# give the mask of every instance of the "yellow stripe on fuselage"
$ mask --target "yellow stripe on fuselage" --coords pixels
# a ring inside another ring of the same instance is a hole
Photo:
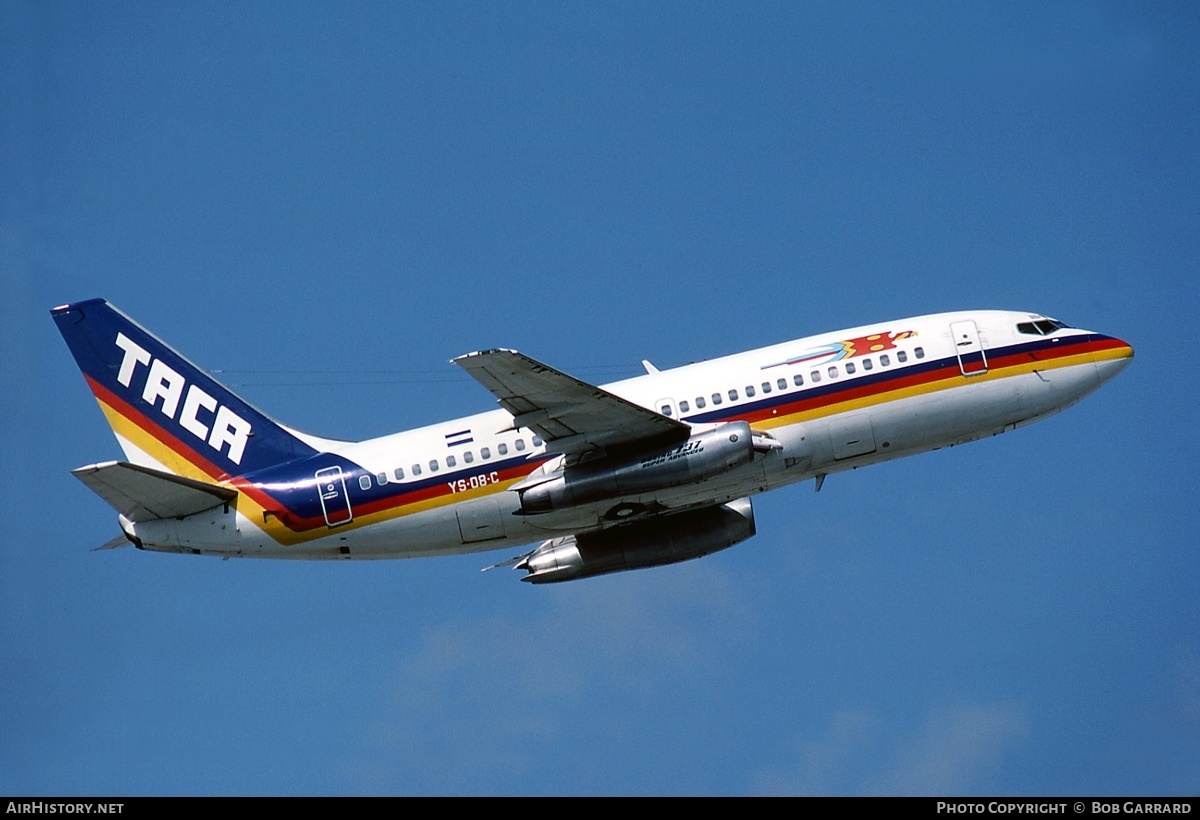
[[[1038,371],[1046,371],[1093,363],[1099,355],[1106,359],[1126,358],[1133,352],[1127,347],[1127,353],[1121,356],[1118,351],[1085,352],[1048,360],[1038,360],[991,369],[978,375],[965,376],[960,373],[930,382],[886,390],[871,395],[832,402],[825,405],[753,422],[755,428],[772,429],[901,400],[985,382],[993,382]],[[897,370],[897,376],[904,371]]]
[[[278,517],[288,511],[265,506],[233,482],[214,474],[216,467],[205,464],[197,454],[195,462],[113,407],[98,399],[101,409],[115,433],[176,474],[240,490],[234,505],[239,513],[270,538],[280,544],[290,545],[308,542],[333,534],[334,529],[324,526],[317,526],[307,530],[293,530]],[[1133,349],[1124,347],[1075,354],[1047,360],[1035,360],[988,370],[977,375],[964,376],[959,373],[930,382],[892,389],[861,397],[829,402],[821,406],[754,421],[752,426],[763,429],[772,429],[979,383],[990,382],[1040,371],[1046,371],[1131,357]],[[430,497],[363,514],[356,512],[353,520],[336,528],[338,532],[359,529],[409,515],[436,509],[506,491],[526,476],[518,475],[513,478],[457,492],[442,492]],[[898,368],[894,373],[900,378],[904,371]]]

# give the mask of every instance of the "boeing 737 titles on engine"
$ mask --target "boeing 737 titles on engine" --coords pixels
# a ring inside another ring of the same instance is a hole
[[[230,557],[345,559],[416,557],[538,545],[509,563],[533,583],[561,581],[693,559],[731,546],[755,534],[752,495],[813,478],[818,490],[828,474],[998,434],[1059,412],[1105,383],[1130,363],[1134,352],[1127,342],[1027,312],[983,311],[931,315],[832,332],[660,372],[646,361],[646,375],[602,386],[588,384],[512,350],[491,349],[452,360],[494,395],[501,409],[361,442],[323,439],[291,429],[262,414],[103,299],[56,307],[51,313],[123,449],[126,460],[91,464],[72,472],[117,511],[122,535],[105,547],[130,542],[140,549]]]

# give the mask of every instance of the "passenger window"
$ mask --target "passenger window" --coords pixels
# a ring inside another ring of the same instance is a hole
[[[880,363],[881,367],[885,367],[890,366],[890,360],[888,354],[882,354],[880,357]]]
[[[663,404],[660,409],[661,414],[667,417],[671,417],[672,413],[671,408],[669,404]]]
[[[737,401],[738,397],[738,391],[735,389],[730,389],[728,392],[729,399],[732,401]]]
[[[821,380],[821,376],[819,371],[814,370],[810,374],[811,381],[814,383],[819,383]]]
[[[854,362],[848,362],[846,365],[846,371],[847,375],[851,375],[856,372],[856,368]]]
[[[463,454],[464,463],[469,464],[473,463],[474,459],[474,454],[470,451],[465,451]]]
[[[830,378],[837,378],[839,374],[837,366],[830,366],[828,369],[828,373]]]
[[[804,384],[804,380],[802,374],[796,373],[793,378],[793,381],[796,386],[801,386]]]
[[[777,386],[779,390],[785,390],[787,386],[786,379],[781,378],[777,380]]]
[[[422,471],[420,464],[413,464],[412,467],[412,473],[415,477],[421,475]]]
[[[866,358],[862,360],[862,366],[865,371],[869,371],[873,369],[873,362],[870,358]]]
[[[439,461],[435,459],[429,461],[429,468],[431,472],[437,472],[440,468]]]
[[[748,398],[755,396],[755,388],[751,385],[745,386],[745,394]]]
[[[543,442],[540,436],[534,435],[533,440],[532,438],[532,443],[535,448],[542,445]]]
[[[455,456],[451,455],[446,458],[447,468],[454,468],[456,465],[456,460]]]
[[[361,489],[365,491],[371,489],[372,483],[370,475],[364,475],[360,476],[359,483]]]
[[[914,353],[917,359],[923,359],[925,355],[922,347],[917,347],[914,349]]]
[[[902,350],[897,352],[896,357],[898,362],[903,363],[907,361],[907,352]]]
[[[697,397],[695,401],[696,401],[696,405],[697,409],[702,409],[706,407],[706,400],[702,397]]]
[[[763,394],[768,394],[772,391],[772,387],[769,382],[765,382],[761,384]]]
[[[386,472],[382,472],[376,475],[376,481],[380,486],[388,484],[388,477]]]
[[[486,447],[482,447],[480,455],[483,460],[487,460],[491,458],[490,448]],[[501,443],[500,447],[502,448],[505,446]],[[505,451],[501,450],[502,454]]]
[[[687,400],[681,400],[679,404],[679,409],[681,414],[685,413],[690,411],[690,406]]]
[[[394,471],[394,476],[397,481],[401,481],[405,478],[405,474],[403,468],[397,467]]]
[[[524,451],[526,447],[525,439],[517,439],[515,443],[515,447],[518,452]]]
[[[721,395],[718,393],[713,393],[711,399],[712,397],[712,403],[716,406],[720,405],[723,401]]]

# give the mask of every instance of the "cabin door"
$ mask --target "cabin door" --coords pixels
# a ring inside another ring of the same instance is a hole
[[[315,477],[321,505],[327,525],[331,528],[352,521],[352,514],[348,498],[344,476],[340,467],[335,466],[317,471]]]
[[[960,366],[960,370],[965,377],[984,373],[988,370],[986,356],[976,323],[972,320],[951,323],[951,333]]]

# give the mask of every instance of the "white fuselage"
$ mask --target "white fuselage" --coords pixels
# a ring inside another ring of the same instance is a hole
[[[301,523],[272,508],[268,495],[279,488],[297,493],[317,490],[310,474],[297,473],[294,485],[255,487],[253,475],[237,486],[244,496],[237,504],[177,520],[156,520],[124,525],[147,549],[225,555],[300,558],[395,558],[489,550],[613,526],[615,505],[653,505],[661,513],[727,502],[808,479],[997,434],[1062,410],[1096,389],[1126,366],[1133,354],[1124,341],[1056,324],[1046,333],[1048,319],[1027,312],[983,311],[933,315],[828,333],[604,385],[602,390],[702,429],[740,419],[778,443],[748,463],[702,482],[604,500],[537,515],[522,514],[516,486],[536,470],[553,473],[561,461],[528,429],[511,430],[512,416],[503,409],[353,444],[310,439],[363,469],[346,475],[336,516]]]

